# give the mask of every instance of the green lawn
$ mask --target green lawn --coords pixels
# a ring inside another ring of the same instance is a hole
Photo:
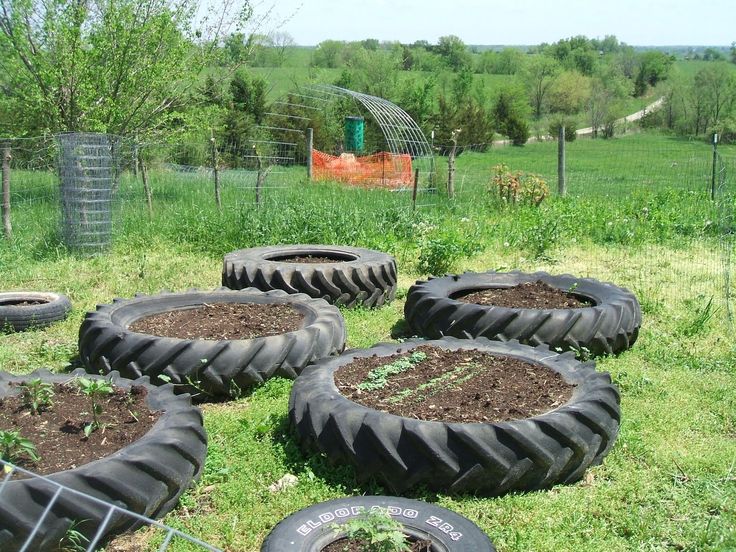
[[[215,208],[208,176],[152,171],[154,214],[150,221],[141,198],[140,186],[127,174],[121,184],[121,208],[114,217],[118,226],[111,252],[91,259],[66,252],[54,228],[57,209],[50,175],[15,175],[14,241],[0,241],[0,289],[49,289],[69,294],[75,307],[69,319],[45,330],[0,336],[0,368],[22,374],[44,365],[61,372],[77,361],[77,331],[85,312],[114,298],[166,289],[213,288],[219,285],[222,255],[236,248],[266,244],[308,242],[368,246],[396,254],[400,273],[398,300],[379,310],[344,310],[351,347],[364,347],[390,339],[391,328],[401,320],[406,290],[419,277],[417,258],[447,261],[456,270],[521,269],[594,276],[633,288],[643,306],[644,322],[638,343],[619,357],[599,359],[598,369],[610,371],[622,394],[622,433],[604,464],[589,471],[582,482],[545,491],[489,498],[418,492],[414,496],[454,509],[479,524],[502,551],[736,550],[736,352],[723,301],[725,249],[730,244],[721,209],[733,203],[710,203],[700,165],[704,146],[658,136],[638,135],[615,141],[577,141],[569,147],[570,198],[549,197],[540,207],[502,205],[486,189],[491,165],[503,161],[514,169],[553,172],[556,143],[494,149],[486,154],[462,154],[457,169],[466,175],[464,191],[451,203],[442,194],[421,194],[427,206],[411,212],[409,194],[348,189],[328,184],[305,184],[301,167],[277,173],[261,207],[255,207],[248,177],[235,175],[225,185],[222,214]],[[205,474],[165,522],[230,551],[256,551],[272,526],[288,514],[321,500],[355,494],[384,492],[376,482],[361,483],[352,467],[328,465],[324,458],[301,453],[285,423],[290,381],[272,381],[233,402],[203,405],[210,442]],[[128,550],[154,550],[162,535],[144,529]],[[273,494],[266,488],[288,472],[299,477],[297,486]],[[582,193],[601,181],[599,193]],[[723,148],[724,157],[731,160],[735,150]],[[173,550],[193,550],[180,542]],[[681,168],[692,157],[692,170]]]

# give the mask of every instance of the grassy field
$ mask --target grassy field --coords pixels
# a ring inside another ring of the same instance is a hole
[[[479,524],[501,551],[602,550],[662,551],[671,550],[716,551],[736,549],[736,351],[722,301],[723,287],[724,247],[730,246],[720,213],[725,204],[708,201],[702,146],[658,136],[638,135],[616,141],[574,142],[568,155],[571,197],[550,197],[540,207],[503,205],[486,188],[491,165],[503,161],[515,169],[547,173],[554,168],[555,143],[460,155],[457,171],[467,177],[457,199],[451,203],[441,194],[422,194],[427,206],[411,211],[408,194],[350,189],[328,184],[304,184],[303,168],[277,173],[261,207],[255,207],[247,178],[234,177],[226,186],[223,212],[216,211],[208,177],[153,172],[154,212],[150,221],[137,184],[127,174],[122,184],[118,228],[110,253],[90,259],[74,255],[61,246],[54,225],[57,208],[48,175],[18,175],[15,181],[14,241],[0,241],[0,289],[49,289],[69,294],[75,307],[69,319],[45,330],[0,335],[0,368],[23,374],[43,365],[62,372],[77,363],[77,331],[86,311],[115,298],[167,289],[212,288],[219,286],[222,254],[235,248],[276,243],[330,243],[365,246],[388,251],[397,256],[400,274],[398,299],[381,310],[345,310],[349,347],[364,347],[390,339],[391,328],[400,322],[406,290],[421,274],[419,259],[453,270],[522,269],[595,276],[634,288],[643,307],[644,321],[639,341],[629,352],[597,361],[598,368],[610,372],[622,395],[622,430],[610,456],[579,483],[543,491],[489,498],[420,492],[412,495],[454,509]],[[165,522],[230,551],[255,551],[274,524],[296,510],[327,498],[384,491],[375,481],[361,482],[353,468],[328,465],[324,458],[301,453],[285,422],[290,381],[274,380],[232,402],[202,405],[210,442],[205,474]],[[145,529],[119,543],[123,550],[154,550],[162,535]],[[297,486],[272,494],[267,487],[288,472],[298,477]],[[732,159],[735,150],[723,148],[725,159]],[[598,193],[585,193],[598,181]],[[181,542],[173,550],[192,550]]]

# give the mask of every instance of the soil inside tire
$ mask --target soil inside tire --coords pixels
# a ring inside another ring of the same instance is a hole
[[[295,263],[319,264],[324,263],[332,263],[347,262],[351,259],[347,259],[336,257],[319,256],[305,255],[301,256],[297,255],[298,256],[291,256],[275,259],[268,259],[271,260],[277,260],[282,262]]]
[[[364,406],[399,416],[429,421],[468,423],[489,423],[528,418],[547,412],[569,401],[575,386],[565,382],[561,375],[541,364],[535,364],[507,356],[499,356],[477,350],[461,350],[453,351],[431,346],[420,346],[410,352],[387,356],[358,358],[338,369],[334,374],[335,384],[345,397]]]
[[[4,301],[0,300],[0,306],[7,306],[18,307],[33,306],[40,305],[49,303],[48,301],[40,300],[18,299],[12,300],[6,300]]]
[[[547,309],[562,309],[590,307],[593,303],[585,298],[574,294],[571,290],[565,291],[553,287],[542,281],[528,282],[506,288],[493,288],[464,290],[453,295],[452,298],[463,302],[491,306],[495,306],[511,308]]]
[[[345,538],[341,538],[329,544],[321,549],[320,552],[364,552],[369,549],[369,544],[362,540],[351,539]],[[409,552],[431,552],[432,541],[423,539],[418,540],[409,538]]]
[[[84,429],[92,420],[90,399],[81,393],[75,384],[58,384],[54,385],[53,404],[39,409],[39,414],[33,414],[27,402],[19,395],[8,396],[0,399],[0,431],[17,431],[22,437],[30,440],[35,447],[39,459],[35,462],[26,455],[20,455],[12,461],[19,466],[43,475],[74,468],[112,454],[142,437],[159,420],[160,412],[151,411],[146,404],[147,389],[136,385],[129,389],[114,388],[113,393],[99,401],[102,407],[99,416],[100,428],[92,432],[89,437],[85,437]],[[22,479],[18,473],[14,478]]]
[[[130,331],[163,337],[186,339],[217,340],[243,340],[282,334],[300,329],[304,320],[304,315],[291,305],[278,303],[257,304],[253,303],[215,303],[189,308],[173,310],[145,317],[135,321],[127,327]]]

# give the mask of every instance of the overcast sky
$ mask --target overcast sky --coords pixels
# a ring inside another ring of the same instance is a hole
[[[621,41],[631,45],[729,45],[736,40],[736,0],[444,0],[278,0],[268,30],[286,31],[301,45],[314,45],[326,39],[351,40],[374,38],[384,41],[412,42],[421,39],[434,43],[440,36],[452,34],[459,36],[466,44],[538,44],[582,34],[592,38],[613,34]],[[266,0],[259,7],[260,11],[270,2]],[[282,24],[283,18],[291,18]]]

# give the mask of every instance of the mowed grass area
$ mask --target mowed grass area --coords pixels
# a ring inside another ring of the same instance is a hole
[[[722,301],[727,217],[718,217],[726,201],[712,205],[697,178],[687,187],[678,179],[634,186],[635,167],[683,161],[688,145],[672,158],[667,138],[640,136],[640,164],[627,169],[631,155],[622,154],[618,142],[604,142],[587,178],[591,182],[615,170],[627,175],[621,189],[610,179],[604,193],[547,199],[540,207],[501,205],[486,189],[486,179],[468,178],[466,191],[452,204],[441,194],[426,197],[431,205],[411,212],[408,194],[348,189],[329,184],[305,185],[298,174],[283,173],[283,187],[266,190],[262,206],[255,208],[251,188],[231,186],[221,214],[215,209],[209,180],[185,180],[173,173],[152,174],[154,213],[150,221],[137,186],[127,174],[122,185],[122,212],[116,215],[119,230],[109,253],[90,259],[71,254],[60,245],[54,227],[57,208],[52,195],[18,203],[13,220],[17,237],[11,242],[0,241],[0,289],[50,289],[69,294],[75,307],[69,319],[48,329],[0,336],[0,368],[19,374],[44,365],[63,372],[77,362],[77,331],[86,311],[115,298],[167,289],[212,288],[219,286],[222,254],[235,248],[274,243],[332,243],[380,248],[397,255],[400,274],[398,300],[382,309],[344,310],[351,348],[391,340],[391,329],[402,321],[405,293],[420,274],[418,258],[449,259],[455,270],[522,269],[595,276],[634,288],[644,309],[644,324],[636,346],[617,357],[598,359],[597,368],[610,372],[622,394],[622,431],[609,457],[578,483],[545,491],[490,498],[417,492],[414,496],[454,509],[479,524],[501,551],[594,550],[736,550],[736,351]],[[276,379],[232,402],[202,405],[211,443],[204,475],[165,522],[230,551],[256,551],[269,529],[290,513],[319,501],[347,495],[385,492],[375,481],[363,482],[353,467],[329,465],[324,457],[303,454],[289,431],[286,415],[291,382]],[[480,176],[500,158],[515,169],[534,170],[547,143],[458,158]],[[163,535],[144,529],[128,545],[130,550],[155,550]],[[299,478],[297,486],[272,494],[267,487],[289,472]],[[17,194],[32,181],[16,178]],[[574,143],[592,154],[598,144]],[[181,542],[173,550],[195,550]]]

